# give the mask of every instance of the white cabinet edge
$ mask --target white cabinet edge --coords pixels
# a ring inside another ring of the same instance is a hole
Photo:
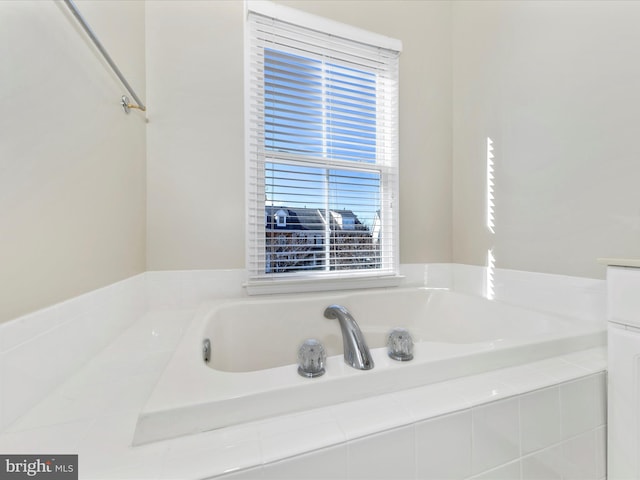
[[[611,258],[597,258],[598,263],[603,264],[609,266],[614,266],[627,267],[640,268],[640,259]]]

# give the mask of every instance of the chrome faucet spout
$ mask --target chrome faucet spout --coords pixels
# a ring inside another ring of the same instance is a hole
[[[325,309],[324,314],[325,318],[338,320],[341,328],[343,340],[344,362],[356,369],[365,370],[374,368],[374,362],[361,330],[353,317],[345,307],[338,305],[331,305]]]

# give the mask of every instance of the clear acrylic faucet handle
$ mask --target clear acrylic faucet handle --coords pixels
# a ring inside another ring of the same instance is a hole
[[[326,352],[322,344],[315,339],[307,339],[300,347],[298,351],[298,373],[302,376],[309,378],[313,378],[323,375],[325,372]]]
[[[388,354],[390,358],[400,361],[408,361],[413,359],[413,340],[409,331],[403,328],[394,328],[389,334],[387,345],[388,347]]]

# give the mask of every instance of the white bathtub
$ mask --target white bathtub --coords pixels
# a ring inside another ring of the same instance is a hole
[[[195,317],[139,417],[133,443],[140,444],[214,429],[244,422],[428,384],[499,368],[520,364],[605,344],[605,325],[548,314],[449,291],[420,288],[396,288],[347,293],[327,293],[216,301],[204,305]],[[376,368],[366,371],[357,370],[343,363],[341,334],[338,322],[323,317],[324,308],[331,304],[341,304],[349,310],[360,326],[372,352]],[[297,375],[296,356],[298,347],[308,337],[322,341],[328,353],[325,375],[312,380]],[[414,360],[407,362],[393,361],[386,354],[386,335],[394,326],[407,328],[415,339]],[[205,338],[211,339],[212,357],[208,365],[202,359],[202,343]]]

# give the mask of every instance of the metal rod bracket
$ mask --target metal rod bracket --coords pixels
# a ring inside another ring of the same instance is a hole
[[[87,34],[95,46],[100,52],[105,60],[122,83],[126,89],[132,96],[137,104],[131,104],[127,96],[122,96],[121,103],[125,113],[129,113],[130,109],[134,108],[142,111],[146,111],[146,107],[129,84],[115,63],[109,55],[77,8],[73,1],[74,0],[63,0],[65,4]]]
[[[129,113],[131,108],[132,109],[137,109],[142,111],[146,111],[146,107],[130,103],[130,102],[129,98],[125,95],[124,94],[121,98],[121,105],[125,113]]]

